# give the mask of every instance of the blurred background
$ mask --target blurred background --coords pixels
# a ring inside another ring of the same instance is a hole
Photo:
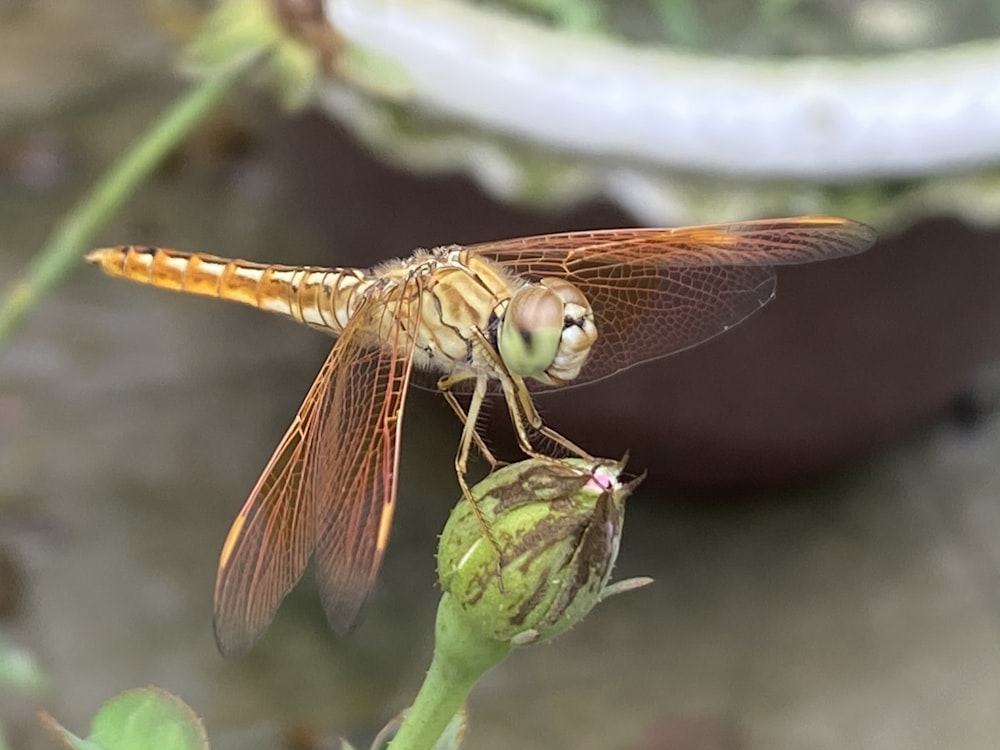
[[[476,688],[471,703],[471,745],[480,748],[993,748],[1000,736],[1000,622],[996,594],[1000,562],[1000,436],[996,426],[1000,192],[1000,16],[994,4],[855,0],[851,3],[715,0],[461,2],[344,0],[325,9],[335,25],[308,38],[336,62],[306,111],[286,116],[265,92],[244,87],[181,147],[102,233],[99,244],[144,243],[272,262],[364,266],[423,247],[596,227],[688,224],[806,213],[836,213],[873,224],[883,240],[862,257],[780,271],[777,300],[735,330],[694,350],[539,401],[547,422],[598,455],[632,455],[631,469],[650,473],[631,502],[617,577],[651,575],[656,585],[608,603],[556,644],[517,653]],[[0,354],[0,641],[34,655],[46,684],[31,692],[0,684],[0,723],[11,748],[49,747],[33,715],[42,706],[81,735],[101,701],[128,687],[156,684],[178,694],[204,718],[215,747],[315,747],[331,731],[362,741],[409,703],[427,665],[435,602],[433,543],[458,493],[451,465],[460,427],[437,394],[412,392],[402,453],[402,484],[393,539],[366,620],[348,640],[332,637],[309,581],[292,594],[262,644],[241,661],[222,661],[211,637],[211,595],[220,542],[330,348],[328,338],[256,311],[112,281],[83,266],[40,306]],[[205,8],[194,2],[14,2],[0,4],[0,281],[15,280],[66,209],[188,85],[173,64]],[[516,457],[501,408],[488,433],[500,456]]]

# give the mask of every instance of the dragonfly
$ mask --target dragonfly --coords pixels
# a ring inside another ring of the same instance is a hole
[[[232,525],[221,550],[214,597],[215,641],[224,655],[242,655],[259,639],[313,557],[322,603],[330,624],[339,635],[351,630],[374,583],[387,543],[397,496],[401,428],[409,383],[419,370],[428,372],[464,425],[454,464],[460,485],[471,502],[465,477],[472,445],[496,466],[476,427],[484,399],[494,391],[503,397],[521,449],[529,456],[551,455],[535,449],[536,444],[586,457],[585,451],[543,423],[532,398],[537,391],[575,386],[606,378],[626,368],[692,347],[727,330],[769,302],[776,292],[776,267],[848,256],[867,250],[877,238],[874,229],[846,218],[806,216],[701,226],[577,231],[423,250],[369,269],[274,265],[132,244],[98,249],[86,256],[107,274],[168,289],[231,300],[270,311],[337,337],[306,397]]]

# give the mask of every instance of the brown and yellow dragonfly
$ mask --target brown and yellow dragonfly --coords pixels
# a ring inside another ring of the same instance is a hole
[[[852,255],[871,247],[877,235],[870,227],[838,217],[804,217],[666,229],[644,228],[572,232],[423,250],[368,270],[270,265],[143,246],[121,246],[96,250],[87,257],[111,275],[176,290],[239,301],[331,333],[338,338],[298,412],[232,526],[221,551],[215,594],[215,633],[224,654],[244,653],[261,635],[313,555],[325,613],[336,632],[345,633],[355,621],[374,582],[387,541],[397,495],[400,433],[407,390],[414,368],[438,374],[437,386],[465,424],[454,465],[464,491],[467,459],[473,443],[493,462],[476,429],[481,403],[491,389],[502,394],[523,451],[537,457],[532,439],[546,438],[572,453],[587,454],[543,423],[532,401],[532,390],[573,386],[604,378],[629,367],[691,347],[729,329],[773,299],[777,267]],[[472,392],[466,408],[454,394],[464,389]]]

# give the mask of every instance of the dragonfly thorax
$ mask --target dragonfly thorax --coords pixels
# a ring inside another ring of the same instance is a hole
[[[511,297],[500,322],[496,345],[504,364],[513,374],[534,379],[549,385],[558,385],[574,380],[579,374],[597,337],[593,311],[585,295],[574,285],[563,279],[553,277],[520,287]]]

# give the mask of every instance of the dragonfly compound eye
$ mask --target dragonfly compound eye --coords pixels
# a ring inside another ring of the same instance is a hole
[[[598,336],[593,310],[587,298],[579,288],[562,278],[553,277],[542,279],[540,284],[557,295],[563,303],[563,321],[561,334],[555,357],[545,371],[545,378],[537,378],[551,384],[564,383],[575,379],[588,358],[591,348]]]
[[[524,377],[543,377],[546,370],[555,359],[560,343],[565,315],[564,304],[558,294],[541,285],[527,285],[514,292],[502,321],[498,345],[503,362],[512,373]]]

